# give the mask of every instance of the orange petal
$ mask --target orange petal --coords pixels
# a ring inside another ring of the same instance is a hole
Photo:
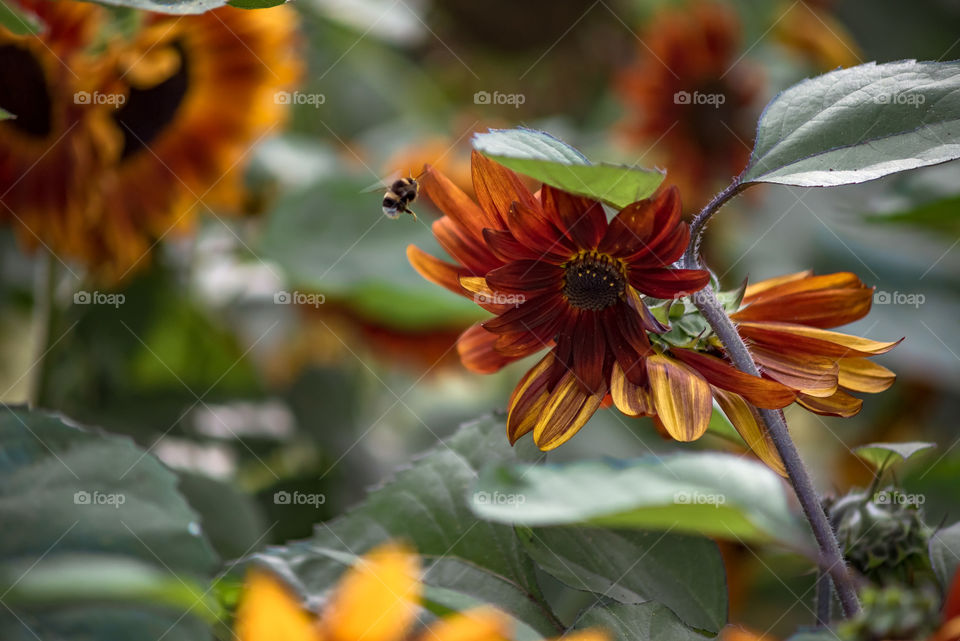
[[[439,243],[449,256],[472,272],[482,274],[501,265],[501,261],[492,254],[483,241],[482,236],[478,239],[474,237],[464,228],[449,218],[444,217],[433,222],[432,230]]]
[[[744,302],[748,302],[758,295],[782,284],[792,282],[812,276],[813,270],[805,270],[799,272],[772,278],[756,282],[747,286],[743,298]]]
[[[519,358],[507,356],[495,350],[495,345],[499,336],[484,329],[479,324],[475,324],[466,330],[459,338],[457,342],[457,350],[462,363],[468,370],[483,374],[489,374],[497,372],[506,365]]]
[[[596,628],[592,628],[586,630],[580,631],[570,634],[565,635],[556,641],[611,641],[610,635],[604,631]]]
[[[464,228],[470,231],[478,240],[482,239],[482,228],[504,229],[503,223],[495,216],[487,212],[470,199],[464,192],[445,176],[434,168],[427,166],[419,180],[421,191],[447,216]]]
[[[771,346],[776,349],[816,354],[838,358],[879,355],[888,352],[902,340],[891,342],[881,342],[836,332],[789,323],[767,322],[737,322],[741,335]]]
[[[797,355],[770,350],[755,344],[750,348],[753,358],[765,375],[793,389],[811,396],[829,397],[838,389],[838,366],[835,361],[826,357],[806,354]]]
[[[863,401],[841,390],[839,390],[831,396],[824,398],[819,398],[803,394],[798,397],[797,403],[816,414],[843,417],[851,417],[860,412]]]
[[[803,291],[767,298],[765,293],[733,315],[735,321],[772,321],[803,324],[809,326],[823,328],[834,327],[847,324],[862,318],[869,312],[873,297],[872,288],[840,288],[812,291]],[[790,283],[781,287],[788,287],[795,284]]]
[[[491,607],[482,607],[446,617],[431,626],[418,637],[418,641],[507,641],[512,632],[512,624],[510,619],[504,614]]]
[[[507,434],[512,445],[522,436],[533,429],[548,398],[547,384],[551,367],[554,363],[554,354],[552,350],[543,357],[521,380],[513,391],[508,407]]]
[[[552,450],[572,438],[597,410],[606,393],[590,394],[585,391],[573,373],[568,371],[550,394],[533,430],[534,441],[542,451]]]
[[[247,576],[236,615],[235,632],[239,641],[320,641],[321,635],[316,621],[300,604],[290,591],[274,576],[262,570],[251,570]]]
[[[721,359],[708,355],[685,349],[673,349],[670,354],[699,371],[710,384],[739,394],[755,406],[770,409],[780,409],[792,403],[796,396],[795,392],[781,383],[747,374],[733,367]]]
[[[344,574],[323,614],[322,627],[330,641],[399,641],[407,637],[407,633],[416,620],[420,596],[419,563],[417,556],[405,546],[387,543],[366,554]]]
[[[878,393],[884,391],[890,387],[896,379],[896,375],[890,370],[865,358],[847,358],[839,360],[839,375],[838,380],[841,387],[854,391],[870,393]]]
[[[742,397],[714,386],[712,390],[715,399],[724,413],[752,451],[769,467],[782,476],[787,477],[785,468],[773,442],[768,434],[761,426],[761,422],[758,411]]]
[[[709,383],[697,371],[682,363],[657,353],[646,359],[652,400],[658,418],[671,436],[677,441],[692,441],[698,439],[707,430],[712,411],[712,400]]]
[[[474,189],[479,203],[489,217],[493,217],[498,223],[484,225],[496,229],[505,229],[503,222],[507,220],[507,216],[513,202],[517,202],[529,209],[541,212],[540,203],[533,196],[514,172],[491,160],[474,150],[471,156],[471,164]]]
[[[610,394],[616,407],[625,415],[633,417],[645,416],[653,414],[653,407],[647,390],[633,383],[627,378],[619,364],[615,363],[612,369]]]
[[[442,286],[453,292],[466,297],[473,297],[470,293],[465,291],[460,284],[459,279],[461,275],[467,276],[467,273],[456,266],[436,258],[413,245],[408,245],[407,250],[407,256],[410,263],[419,274],[429,281]]]

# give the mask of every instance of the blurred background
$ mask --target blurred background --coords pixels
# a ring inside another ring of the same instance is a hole
[[[598,160],[667,168],[667,183],[679,184],[687,213],[695,212],[744,167],[758,116],[770,97],[807,76],[868,61],[960,59],[960,4],[947,0],[669,2],[648,0],[547,1],[308,0],[252,13],[229,7],[201,16],[161,17],[86,3],[22,2],[18,19],[0,27],[0,107],[18,117],[0,122],[0,390],[4,403],[30,402],[134,439],[174,469],[222,559],[234,558],[260,546],[310,535],[312,523],[340,514],[391,471],[471,418],[502,408],[528,363],[519,363],[492,377],[470,375],[458,364],[454,340],[484,312],[418,277],[404,256],[410,242],[440,255],[429,228],[438,214],[427,201],[413,204],[419,218],[386,219],[381,212],[382,182],[398,174],[415,176],[430,162],[470,193],[470,137],[473,132],[520,125],[548,130]],[[925,495],[929,522],[957,520],[960,292],[960,166],[948,164],[861,185],[825,190],[758,186],[729,205],[709,228],[706,259],[726,287],[803,269],[855,272],[877,290],[874,309],[850,333],[904,343],[879,360],[899,374],[891,391],[868,399],[860,416],[841,420],[788,411],[791,428],[822,489],[841,493],[871,477],[849,448],[872,441],[931,440],[940,446],[904,470],[906,488]],[[733,621],[784,634],[810,616],[796,601],[813,584],[798,560],[732,546],[725,548]],[[687,446],[661,440],[650,423],[605,410],[549,460],[635,455],[678,448],[736,448],[713,435]],[[322,493],[320,505],[277,505],[276,491]]]

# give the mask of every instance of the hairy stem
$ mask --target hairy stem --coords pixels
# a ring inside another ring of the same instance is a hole
[[[821,570],[818,574],[816,584],[816,622],[818,626],[828,626],[832,615],[832,601],[833,599],[832,586],[829,576]]]
[[[854,582],[846,567],[838,542],[821,504],[820,500],[787,427],[782,411],[757,408],[759,415],[779,454],[804,513],[811,527],[820,551],[819,567],[831,577],[845,616],[851,617],[861,610]],[[719,302],[712,287],[708,285],[693,298],[694,303],[719,338],[734,365],[743,372],[755,376],[761,375],[747,347],[730,318]],[[691,269],[700,268],[699,249],[705,224],[720,207],[746,187],[738,179],[711,201],[695,218],[691,226],[691,240],[684,257],[684,267]]]

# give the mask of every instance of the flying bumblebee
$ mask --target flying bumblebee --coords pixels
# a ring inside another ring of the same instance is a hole
[[[386,187],[382,202],[382,210],[384,215],[391,219],[396,219],[403,213],[411,214],[416,222],[417,216],[408,206],[418,198],[419,185],[416,178],[410,176],[405,178],[398,178],[386,181],[364,191],[372,191],[378,188]]]

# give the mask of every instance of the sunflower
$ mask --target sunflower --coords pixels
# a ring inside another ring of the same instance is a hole
[[[543,450],[553,449],[570,439],[596,411],[610,390],[612,376],[618,368],[635,385],[647,384],[646,357],[653,355],[647,333],[667,330],[647,307],[642,296],[669,298],[702,288],[710,279],[707,271],[670,268],[686,248],[690,232],[681,219],[681,202],[676,188],[664,189],[653,197],[624,207],[609,223],[602,204],[544,185],[535,197],[514,173],[475,152],[472,158],[473,183],[479,206],[439,172],[427,166],[421,180],[422,190],[445,215],[433,224],[434,235],[457,264],[442,261],[411,245],[407,253],[412,264],[425,278],[472,299],[497,317],[469,328],[458,341],[458,351],[466,368],[486,374],[548,347],[553,348],[522,379],[510,399],[507,430],[511,443],[532,430],[535,443]]]
[[[129,38],[111,34],[108,11],[87,3],[23,1],[49,24],[44,35],[18,38],[2,33],[0,53],[21,65],[4,64],[0,105],[21,117],[1,124],[5,133],[0,144],[0,192],[11,218],[16,217],[28,247],[43,243],[56,253],[82,261],[106,281],[124,277],[168,232],[188,227],[198,206],[231,206],[240,204],[240,168],[251,145],[277,127],[287,109],[277,92],[290,88],[298,74],[295,12],[284,6],[253,12],[227,7],[191,17],[145,14],[138,30]]]
[[[726,184],[746,166],[755,124],[753,106],[760,90],[760,72],[739,59],[740,31],[738,18],[730,8],[714,2],[695,2],[683,8],[665,8],[655,14],[639,36],[638,58],[618,79],[619,92],[629,112],[620,128],[631,145],[647,148],[655,144],[672,182],[677,184],[690,205],[698,209],[705,204],[718,182]]]
[[[347,571],[336,586],[319,617],[304,609],[286,587],[270,574],[261,570],[253,570],[249,573],[237,613],[235,628],[238,641],[401,641],[412,638],[424,641],[508,641],[512,627],[509,618],[493,608],[482,607],[442,618],[417,634],[411,634],[417,622],[421,593],[419,561],[415,553],[400,545],[389,543],[372,550]],[[587,630],[563,638],[573,641],[607,641],[607,635],[595,630]]]

